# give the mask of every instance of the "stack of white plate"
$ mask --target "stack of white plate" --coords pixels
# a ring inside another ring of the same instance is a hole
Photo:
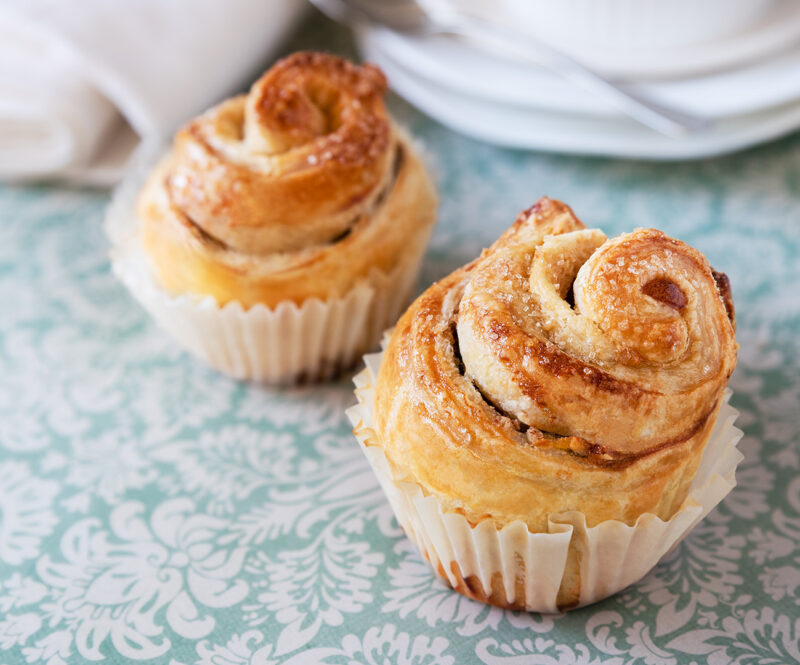
[[[721,35],[708,31],[690,35],[679,21],[673,26],[660,16],[653,21],[661,31],[648,36],[643,20],[627,27],[628,41],[611,33],[604,44],[599,29],[581,36],[581,27],[573,19],[563,37],[557,33],[558,22],[548,26],[545,16],[504,16],[517,27],[535,25],[543,32],[535,38],[544,39],[605,74],[632,85],[655,100],[717,121],[710,130],[681,139],[664,137],[621,114],[599,96],[575,86],[541,64],[447,36],[405,36],[383,29],[364,30],[358,37],[365,58],[382,66],[395,90],[425,112],[459,132],[500,145],[557,152],[649,159],[692,159],[731,152],[784,135],[800,127],[800,2],[796,0],[726,0],[728,4],[703,0],[691,0],[694,7],[717,6],[707,25],[727,28]],[[538,6],[557,6],[578,16],[582,0],[521,0],[530,14]],[[654,7],[668,0],[592,0],[594,9],[626,2],[640,11],[646,6],[654,18]],[[492,4],[492,12],[509,11],[509,1]],[[698,17],[677,17],[695,28],[702,23]],[[603,17],[584,16],[587,31]],[[623,25],[622,19],[611,17],[610,26]],[[670,0],[673,10],[687,0]],[[739,22],[721,20],[727,15],[737,18]],[[594,42],[586,35],[600,36]]]

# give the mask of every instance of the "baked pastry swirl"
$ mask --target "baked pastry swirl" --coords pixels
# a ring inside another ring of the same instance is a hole
[[[522,214],[504,235],[477,259],[432,286],[413,303],[393,331],[378,373],[375,393],[374,442],[383,449],[395,478],[417,483],[425,495],[436,497],[445,511],[461,513],[473,525],[490,518],[498,529],[520,519],[531,532],[547,532],[548,519],[566,511],[581,511],[589,526],[611,519],[631,525],[646,512],[668,520],[685,499],[719,409],[728,379],[736,364],[735,320],[728,279],[712,270],[700,252],[655,230],[640,229],[613,239],[583,225],[565,204],[544,198]]]
[[[294,54],[277,63],[254,84],[248,94],[229,99],[189,123],[176,135],[172,149],[154,171],[140,195],[141,241],[155,268],[161,285],[173,294],[212,295],[221,306],[234,300],[246,308],[261,304],[272,307],[286,300],[300,304],[310,298],[327,299],[343,297],[358,281],[368,281],[375,270],[388,275],[399,266],[419,261],[435,216],[435,194],[426,173],[408,138],[394,125],[382,101],[387,88],[382,72],[372,65],[356,66],[333,55],[307,52]]]

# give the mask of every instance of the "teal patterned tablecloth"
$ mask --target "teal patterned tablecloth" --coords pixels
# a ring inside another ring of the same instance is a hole
[[[601,603],[557,617],[502,611],[460,597],[436,579],[401,533],[342,413],[354,400],[349,376],[324,386],[270,390],[228,380],[195,361],[162,334],[110,273],[102,221],[109,194],[50,186],[0,187],[0,664],[119,662],[236,664],[555,664],[794,663],[800,654],[800,134],[735,156],[689,164],[654,164],[543,155],[498,149],[455,135],[393,97],[392,110],[425,144],[441,190],[441,215],[420,279],[420,288],[471,258],[512,222],[517,212],[544,194],[569,202],[581,218],[613,235],[640,226],[655,226],[696,246],[732,278],[739,322],[740,361],[731,385],[744,436],[737,488],[678,548],[640,583]],[[286,48],[317,47],[353,54],[346,33],[313,16]]]

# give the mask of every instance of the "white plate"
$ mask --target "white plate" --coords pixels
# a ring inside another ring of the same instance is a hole
[[[431,83],[376,53],[367,51],[366,55],[384,69],[394,89],[423,111],[457,131],[488,142],[511,147],[566,153],[609,156],[651,160],[679,160],[705,158],[735,151],[782,136],[800,127],[800,103],[795,103],[752,114],[719,120],[713,130],[694,137],[678,140],[663,136],[624,118],[608,118],[560,112],[556,113],[476,99]]]
[[[392,61],[438,85],[462,94],[505,104],[602,116],[616,116],[620,113],[610,104],[541,67],[503,60],[456,40],[444,37],[408,37],[386,30],[370,30],[359,35],[362,48],[371,58]],[[655,99],[697,114],[713,118],[753,113],[800,99],[800,45],[793,49],[770,59],[761,60],[746,67],[688,79],[639,84],[637,88]]]
[[[636,49],[603,49],[579,39],[559,40],[555,46],[607,74],[623,78],[640,80],[649,79],[681,78],[713,72],[761,59],[783,51],[800,42],[800,2],[796,0],[774,0],[757,21],[744,30],[713,41],[676,47],[659,47]],[[521,59],[509,49],[509,44],[486,44],[481,46],[514,59]],[[496,8],[496,20],[503,22],[509,18],[502,12],[502,5],[498,4]],[[544,34],[540,38],[546,41],[550,35]]]

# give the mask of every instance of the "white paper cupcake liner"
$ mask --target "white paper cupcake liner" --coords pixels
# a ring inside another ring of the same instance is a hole
[[[410,257],[388,274],[376,270],[342,297],[324,301],[313,297],[299,305],[289,301],[272,308],[260,305],[246,309],[236,301],[221,307],[213,297],[200,298],[189,295],[173,296],[160,288],[139,239],[134,202],[159,150],[146,145],[137,157],[137,165],[115,193],[106,218],[106,230],[111,243],[111,269],[159,325],[189,351],[216,369],[234,378],[273,384],[285,384],[326,379],[354,364],[363,353],[376,346],[383,331],[395,323],[409,299],[417,277],[421,256]]]
[[[548,533],[530,533],[523,522],[517,521],[497,530],[489,518],[472,527],[463,515],[444,511],[437,497],[425,495],[418,484],[395,480],[389,463],[372,430],[375,381],[383,353],[365,356],[366,368],[354,378],[358,403],[347,411],[356,436],[386,495],[401,526],[438,573],[455,589],[468,588],[468,595],[487,597],[502,583],[508,605],[521,604],[516,597],[518,580],[524,583],[524,605],[527,610],[550,613],[559,611],[558,595],[564,575],[569,573],[568,558],[577,562],[576,596],[568,607],[587,605],[607,597],[638,581],[734,488],[736,467],[743,457],[736,446],[743,433],[733,425],[738,413],[728,403],[732,391],[727,392],[688,495],[679,510],[667,522],[650,513],[641,515],[632,527],[614,519],[588,528],[583,513],[574,511],[553,515],[549,518]],[[475,579],[481,584],[476,590]]]

